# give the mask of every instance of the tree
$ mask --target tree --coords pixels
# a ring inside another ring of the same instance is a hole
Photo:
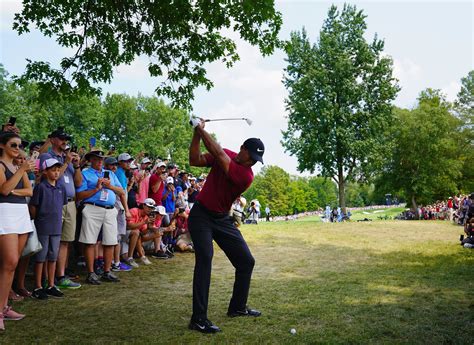
[[[323,176],[332,178],[338,185],[339,203],[345,212],[345,182],[358,178],[368,177],[373,170],[381,164],[384,151],[384,130],[390,125],[392,113],[392,103],[399,89],[392,75],[392,60],[383,54],[384,43],[375,36],[371,44],[366,42],[364,34],[367,27],[365,21],[366,16],[354,6],[345,5],[341,13],[336,6],[332,6],[324,23],[317,43],[311,46],[304,28],[301,33],[293,32],[285,47],[288,61],[284,83],[289,93],[286,103],[288,112],[288,129],[283,132],[283,145],[288,152],[298,158],[298,170],[314,172],[318,168]]]
[[[129,64],[139,56],[149,57],[148,70],[151,76],[162,78],[163,82],[156,89],[157,94],[167,96],[178,106],[189,107],[195,89],[200,86],[210,89],[213,84],[206,76],[205,64],[219,60],[230,68],[239,58],[234,41],[223,34],[227,31],[232,30],[239,33],[240,37],[253,45],[257,45],[263,55],[271,54],[278,43],[277,35],[282,23],[281,14],[274,10],[274,0],[242,1],[199,1],[183,0],[170,2],[145,0],[141,1],[98,1],[94,0],[74,1],[52,0],[48,1],[24,0],[21,13],[16,14],[13,28],[20,34],[28,33],[32,25],[46,36],[55,38],[59,45],[74,50],[74,55],[62,58],[59,69],[55,69],[47,62],[29,60],[25,72],[18,80],[21,84],[32,80],[37,82],[43,97],[61,94],[101,92],[94,84],[102,82],[108,83],[112,80],[114,68],[122,64]]]
[[[459,180],[458,188],[466,193],[474,192],[474,108],[474,70],[471,70],[466,77],[461,79],[461,89],[457,96],[457,99],[454,106],[455,112],[461,121],[460,126],[462,159],[465,163],[461,169],[463,175]]]
[[[425,204],[438,200],[443,200],[457,192],[456,182],[460,178],[462,162],[460,158],[458,125],[460,121],[450,113],[450,104],[446,102],[439,90],[427,89],[421,93],[418,99],[418,105],[414,110],[395,109],[396,120],[391,132],[391,138],[393,150],[387,161],[380,178],[381,184],[385,184],[385,188],[394,192],[401,191],[414,211],[420,203]]]

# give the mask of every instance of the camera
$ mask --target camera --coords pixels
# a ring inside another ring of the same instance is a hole
[[[77,153],[78,149],[77,145],[73,145],[71,149],[71,152],[76,153]]]
[[[180,207],[178,213],[182,213],[185,212],[185,208]]]

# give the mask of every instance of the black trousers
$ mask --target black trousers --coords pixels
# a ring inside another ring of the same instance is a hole
[[[219,245],[235,268],[235,279],[232,297],[229,304],[228,311],[245,310],[247,302],[250,285],[251,277],[255,261],[240,231],[235,227],[232,217],[226,214],[218,214],[210,212],[199,203],[195,203],[191,211],[188,224],[195,251],[195,264],[193,282],[193,312],[192,319],[195,320],[207,318],[207,314],[211,274],[213,253],[213,239]]]

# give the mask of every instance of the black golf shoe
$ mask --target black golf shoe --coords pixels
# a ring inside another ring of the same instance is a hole
[[[190,330],[194,330],[198,331],[202,333],[214,333],[221,332],[221,329],[213,324],[210,320],[206,319],[202,319],[195,321],[196,320],[191,320],[188,326]]]
[[[245,310],[237,311],[228,311],[227,314],[230,317],[249,316],[253,317],[257,317],[261,316],[262,313],[260,311],[248,308],[243,309]]]

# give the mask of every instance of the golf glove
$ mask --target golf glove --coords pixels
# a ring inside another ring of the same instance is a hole
[[[192,116],[190,116],[190,118],[189,122],[192,127],[195,128],[200,124],[200,119]]]

